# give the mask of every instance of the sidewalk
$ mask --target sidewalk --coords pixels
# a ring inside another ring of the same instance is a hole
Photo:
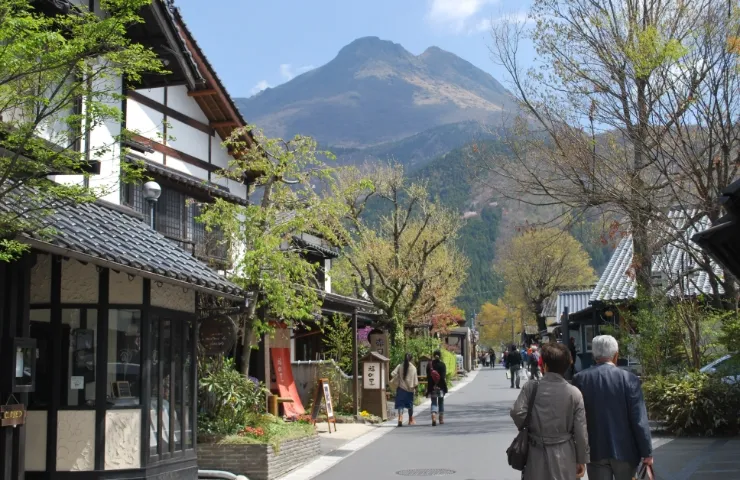
[[[736,437],[728,438],[677,438],[669,440],[654,450],[656,480],[708,480],[718,478],[729,480],[740,480],[740,438]]]

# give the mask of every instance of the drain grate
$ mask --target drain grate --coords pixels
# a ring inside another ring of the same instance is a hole
[[[407,470],[396,471],[396,474],[402,476],[425,477],[434,476],[438,476],[451,475],[455,473],[455,470],[443,469],[411,469]]]

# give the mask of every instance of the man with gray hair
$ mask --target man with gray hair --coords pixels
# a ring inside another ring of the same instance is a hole
[[[573,383],[582,393],[585,406],[590,452],[590,462],[587,466],[589,480],[631,480],[640,462],[653,465],[651,437],[646,408],[639,379],[635,375],[616,366],[619,355],[618,341],[610,335],[601,335],[593,338],[592,345],[592,353],[596,364],[574,376]]]

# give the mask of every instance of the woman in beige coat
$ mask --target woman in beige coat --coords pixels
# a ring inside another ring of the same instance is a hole
[[[392,383],[397,383],[395,402],[395,407],[398,413],[398,426],[403,426],[403,415],[404,409],[408,409],[409,415],[408,425],[415,425],[415,421],[413,415],[414,398],[418,384],[418,376],[416,368],[413,364],[411,353],[405,353],[404,362],[398,365],[391,374],[392,379]]]
[[[541,350],[545,374],[540,382],[529,381],[523,388],[510,413],[518,429],[524,426],[530,398],[537,386],[529,428],[530,447],[527,462],[523,476],[524,480],[570,480],[583,477],[585,473],[585,466],[589,461],[589,450],[587,428],[583,398],[579,390],[568,383],[562,376],[571,365],[570,352],[564,344],[545,344]]]

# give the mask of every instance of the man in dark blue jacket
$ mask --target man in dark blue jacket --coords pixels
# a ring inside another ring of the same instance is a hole
[[[653,462],[651,437],[646,408],[639,379],[633,374],[617,367],[618,351],[618,343],[614,337],[607,335],[593,337],[592,350],[596,365],[575,375],[573,383],[582,393],[584,400],[588,430],[591,463],[587,466],[589,480],[631,480],[640,461],[651,466]]]

